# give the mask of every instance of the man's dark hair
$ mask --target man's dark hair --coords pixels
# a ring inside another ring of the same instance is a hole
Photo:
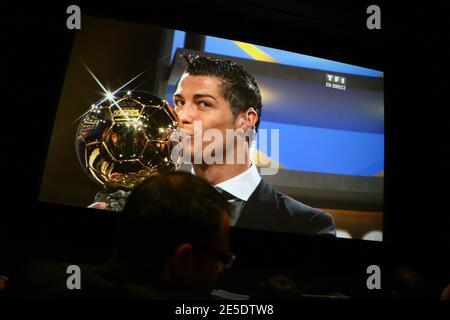
[[[148,178],[133,191],[128,198],[125,206],[118,219],[118,257],[130,263],[140,264],[144,267],[150,264],[160,269],[167,258],[173,254],[178,246],[183,243],[190,243],[194,245],[207,246],[218,235],[223,214],[229,214],[229,204],[217,190],[201,178],[185,172],[171,172],[161,174],[157,176]]]
[[[206,56],[202,56],[195,54],[183,54],[182,56],[185,60],[185,72],[195,76],[213,76],[222,80],[221,90],[224,97],[230,104],[232,113],[235,118],[242,112],[246,111],[251,107],[258,113],[258,119],[255,125],[255,129],[258,129],[261,117],[262,105],[260,90],[254,77],[249,73],[243,69],[243,67],[227,59],[222,59]]]

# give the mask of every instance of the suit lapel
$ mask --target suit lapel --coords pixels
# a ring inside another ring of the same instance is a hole
[[[266,230],[279,229],[278,225],[280,220],[280,211],[276,190],[274,190],[272,186],[263,179],[262,178],[259,184],[246,203],[236,224],[237,227],[262,229]]]

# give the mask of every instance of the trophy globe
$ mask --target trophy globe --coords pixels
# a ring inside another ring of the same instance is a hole
[[[158,97],[148,92],[139,90],[131,91],[124,90],[115,93],[93,105],[82,117],[76,134],[75,145],[78,159],[86,174],[103,189],[96,195],[95,202],[107,202],[107,209],[115,211],[121,211],[126,202],[126,198],[136,186],[149,177],[165,172],[177,169],[181,163],[181,156],[172,154],[176,145],[180,143],[177,118],[170,104]]]

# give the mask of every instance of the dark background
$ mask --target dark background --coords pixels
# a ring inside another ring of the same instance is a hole
[[[450,248],[448,208],[447,134],[448,50],[445,45],[448,40],[444,7],[439,5],[419,6],[411,3],[397,8],[380,1],[382,30],[367,30],[366,25],[368,2],[357,5],[339,2],[283,1],[247,1],[207,2],[191,1],[182,5],[159,3],[157,8],[153,3],[139,4],[134,3],[93,5],[86,2],[78,2],[82,13],[128,20],[246,41],[385,71],[385,135],[386,139],[384,243],[339,239],[325,239],[267,233],[253,230],[232,229],[231,247],[238,257],[236,265],[225,274],[218,287],[239,293],[248,293],[255,283],[270,275],[281,274],[292,276],[304,289],[342,292],[355,297],[389,297],[398,284],[390,277],[400,268],[410,268],[419,273],[422,281],[419,297],[437,299],[443,288],[450,283],[448,255]],[[0,26],[6,35],[2,48],[7,73],[4,78],[7,101],[3,100],[1,168],[3,172],[1,236],[0,274],[10,274],[19,263],[28,259],[61,260],[79,262],[100,262],[108,253],[114,237],[114,216],[109,213],[37,201],[49,141],[74,35],[66,26],[66,3],[5,8]],[[382,272],[382,290],[375,292],[366,289],[366,267],[372,264],[380,265]]]
[[[86,207],[92,203],[99,187],[93,180],[88,178],[80,163],[75,151],[74,142],[80,120],[80,116],[84,114],[89,107],[104,97],[104,92],[88,71],[87,67],[95,75],[105,88],[113,92],[139,74],[144,73],[128,86],[126,90],[138,87],[138,89],[156,93],[155,84],[160,82],[157,75],[161,69],[160,56],[165,54],[160,45],[164,44],[167,32],[163,28],[146,24],[129,22],[121,20],[100,18],[83,15],[83,25],[81,30],[76,33],[65,72],[64,83],[61,91],[44,169],[39,195],[39,200],[70,205]]]

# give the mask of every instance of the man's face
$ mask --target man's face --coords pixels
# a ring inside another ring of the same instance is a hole
[[[214,257],[206,254],[202,254],[197,261],[197,266],[196,270],[192,275],[192,279],[195,279],[194,286],[196,286],[198,290],[205,292],[209,292],[213,287],[219,275],[223,270],[223,264]],[[208,249],[218,252],[227,252],[229,249],[229,231],[230,229],[229,214],[223,214],[221,222],[220,230],[215,240],[208,247]]]
[[[219,230],[213,240],[203,247],[189,243],[184,243],[179,246],[169,261],[166,276],[174,286],[187,290],[193,294],[199,294],[202,296],[209,294],[215,283],[219,274],[223,271],[223,260],[219,260],[217,253],[226,253],[229,249],[229,233],[230,227],[229,214],[224,212],[221,218]]]
[[[178,116],[180,126],[185,134],[192,137],[190,145],[185,146],[188,150],[184,149],[183,152],[187,152],[192,158],[195,153],[200,153],[210,144],[215,142],[213,141],[203,142],[195,144],[193,140],[194,128],[194,122],[200,121],[202,129],[201,136],[207,129],[216,129],[220,131],[225,143],[226,129],[235,129],[237,125],[232,113],[230,104],[223,96],[220,87],[222,81],[219,78],[210,76],[194,76],[184,73],[180,80],[174,96],[175,111]]]

